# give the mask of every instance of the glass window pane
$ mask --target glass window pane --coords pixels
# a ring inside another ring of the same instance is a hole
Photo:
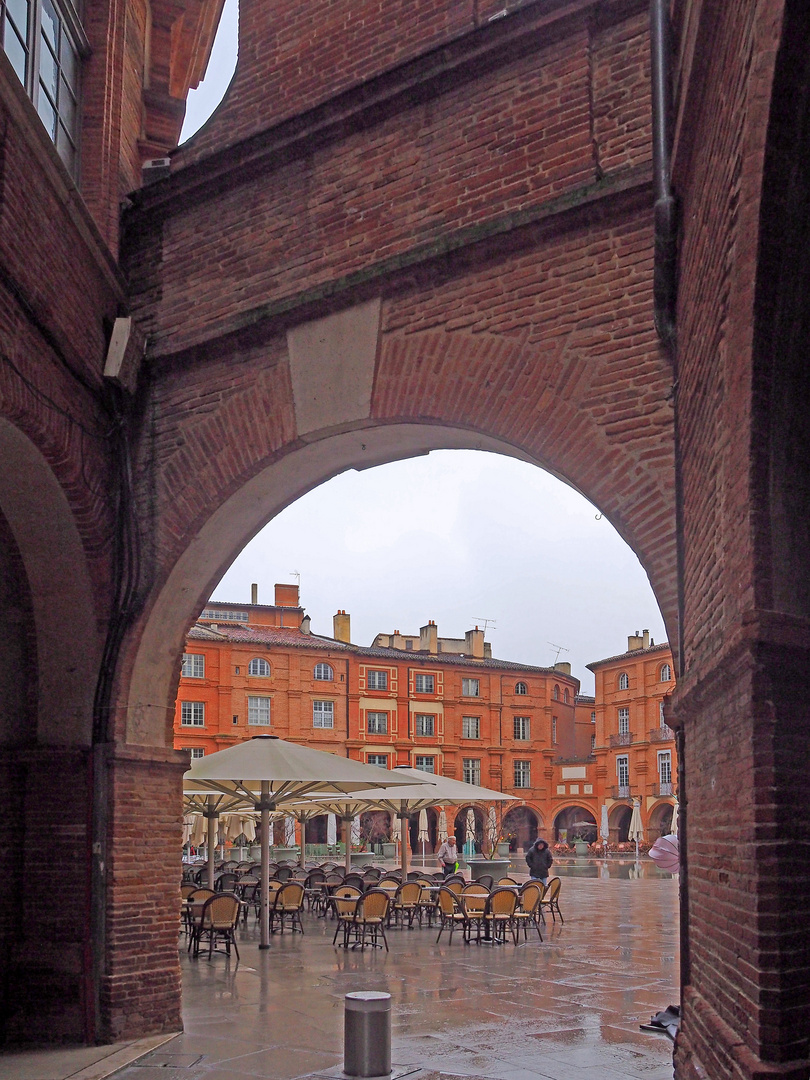
[[[38,112],[51,138],[55,140],[56,130],[56,112],[41,84],[38,96]]]
[[[25,87],[27,72],[27,54],[14,29],[6,18],[4,25],[4,49],[11,63],[21,82]]]
[[[43,0],[42,7],[41,26],[43,35],[51,45],[54,51],[57,52],[59,29],[59,19],[53,4],[48,0]]]
[[[76,129],[76,103],[72,93],[63,79],[60,84],[60,92],[58,105],[60,118],[68,132],[73,136]]]
[[[28,29],[29,7],[28,0],[7,0],[6,5],[6,11],[24,44],[27,39]]]
[[[68,84],[75,92],[78,68],[78,56],[66,34],[63,33],[59,57],[62,73]]]
[[[58,65],[55,56],[47,45],[43,44],[41,51],[40,62],[40,82],[46,89],[53,102],[56,102],[58,90]]]

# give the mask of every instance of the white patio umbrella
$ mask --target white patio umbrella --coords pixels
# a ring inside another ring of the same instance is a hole
[[[640,799],[635,799],[633,803],[633,808],[628,833],[628,839],[635,842],[636,848],[636,855],[638,858],[639,848],[639,842],[644,840],[643,828],[640,811]]]
[[[275,736],[262,734],[196,760],[184,778],[184,788],[196,792],[202,790],[243,801],[252,808],[261,812],[261,869],[260,948],[269,948],[269,815],[283,804],[317,792],[344,793],[369,787],[404,786],[410,782],[393,773],[343,757],[285,741]]]
[[[421,844],[423,867],[425,858],[425,845],[430,842],[427,810],[424,808],[419,811],[417,840]]]
[[[447,835],[447,818],[446,813],[443,809],[439,814],[438,827],[438,837],[440,841],[446,839]]]
[[[198,848],[203,844],[206,833],[206,821],[203,815],[199,814],[192,815],[193,821],[191,833],[191,842],[194,847]]]
[[[200,816],[200,825],[195,825],[195,835],[197,839],[192,841],[196,848],[206,843],[207,853],[207,881],[209,889],[214,887],[217,834],[220,814],[247,809],[249,804],[242,797],[232,793],[214,793],[201,786],[184,783],[184,809]]]
[[[474,853],[474,848],[476,832],[476,827],[475,814],[473,809],[469,808],[466,815],[465,822],[465,845],[467,857],[471,857]]]
[[[600,828],[600,837],[604,844],[606,854],[607,851],[607,846],[610,836],[607,805],[603,804],[601,809]]]
[[[335,814],[329,813],[327,816],[327,845],[334,846],[337,844],[337,823]]]
[[[671,824],[671,835],[676,836],[678,835],[678,827],[679,805],[677,799],[676,800],[673,809]]]

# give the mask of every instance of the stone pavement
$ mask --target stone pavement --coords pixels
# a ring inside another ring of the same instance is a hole
[[[115,1073],[115,1080],[287,1080],[341,1075],[344,994],[359,990],[383,990],[393,995],[393,1075],[409,1073],[419,1080],[447,1080],[452,1077],[487,1080],[672,1080],[671,1041],[664,1035],[638,1031],[654,1012],[678,1001],[678,936],[677,883],[645,861],[641,879],[635,880],[633,866],[561,866],[564,925],[548,922],[543,943],[529,936],[528,944],[493,946],[464,945],[459,934],[435,944],[437,929],[390,930],[390,951],[332,948],[333,921],[304,915],[305,935],[274,934],[269,951],[260,951],[253,919],[239,938],[240,963],[220,955],[191,961],[182,949],[185,1032]],[[28,1072],[19,1080],[51,1080]]]

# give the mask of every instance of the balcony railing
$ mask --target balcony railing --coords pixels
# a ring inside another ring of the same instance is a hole
[[[672,796],[674,793],[674,786],[672,782],[660,782],[654,785],[654,793],[656,797],[667,796]]]
[[[631,796],[631,790],[630,785],[619,785],[613,787],[611,790],[613,799],[629,799]]]
[[[609,744],[610,748],[627,746],[631,745],[633,740],[633,734],[629,732],[609,736]]]
[[[674,731],[666,725],[653,729],[651,729],[649,733],[649,742],[662,742],[674,740]]]

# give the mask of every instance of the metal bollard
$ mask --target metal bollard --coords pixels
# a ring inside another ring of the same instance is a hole
[[[349,1076],[366,1078],[388,1076],[391,1072],[391,994],[379,992],[356,992],[345,995],[344,1030],[344,1073]]]

